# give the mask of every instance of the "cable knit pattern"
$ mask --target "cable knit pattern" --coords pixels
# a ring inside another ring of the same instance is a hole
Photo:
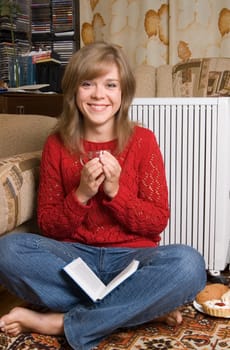
[[[82,165],[78,156],[70,154],[64,147],[57,135],[53,135],[48,138],[43,151],[41,166],[39,198],[38,203],[38,221],[44,235],[60,240],[71,241],[99,246],[141,247],[156,246],[160,240],[160,234],[165,228],[168,222],[169,215],[168,202],[168,193],[162,156],[154,135],[150,130],[136,126],[133,134],[124,151],[116,156],[122,168],[119,191],[116,196],[111,200],[106,196],[101,188],[96,196],[91,199],[86,206],[79,203],[75,195],[75,190],[79,185]],[[102,143],[88,142],[83,143],[86,151],[99,150],[109,150],[113,152],[116,146],[116,141]]]

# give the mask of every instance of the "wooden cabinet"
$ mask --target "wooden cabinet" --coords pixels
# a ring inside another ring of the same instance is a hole
[[[0,95],[0,113],[21,114],[35,114],[46,115],[55,117],[59,116],[62,110],[62,103],[63,101],[62,94],[40,93],[5,93]]]

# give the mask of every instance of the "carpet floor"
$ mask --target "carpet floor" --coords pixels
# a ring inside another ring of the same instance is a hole
[[[99,344],[96,350],[175,350],[189,350],[193,349],[206,350],[217,350],[230,349],[230,318],[218,318],[208,316],[196,310],[191,303],[181,308],[183,316],[183,322],[180,326],[174,327],[170,327],[164,324],[154,322],[145,324],[141,326],[133,328],[120,330],[112,334]],[[14,338],[6,335],[0,332],[0,350],[72,350],[63,337],[46,336],[34,333],[24,334]]]

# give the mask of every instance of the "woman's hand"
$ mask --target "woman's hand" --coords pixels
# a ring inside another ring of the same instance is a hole
[[[121,167],[118,161],[117,160],[112,154],[107,151],[102,151],[99,157],[100,161],[102,165],[104,177],[103,188],[105,194],[111,198],[114,198],[118,192],[119,188],[119,180],[121,172]]]
[[[121,170],[120,164],[117,160],[113,155],[106,151],[102,151],[98,157],[94,158],[86,163],[83,167],[79,186],[76,191],[77,200],[83,204],[86,204],[92,197],[96,195],[98,191],[101,184],[103,183],[103,189],[106,195],[111,198],[115,197],[119,189],[119,181]]]
[[[93,196],[95,196],[98,191],[100,186],[104,180],[106,178],[105,177],[102,164],[98,157],[94,158],[86,163],[83,167],[81,174],[81,178],[79,186],[76,191],[75,193],[78,199],[78,201],[82,203],[82,204],[86,204]]]

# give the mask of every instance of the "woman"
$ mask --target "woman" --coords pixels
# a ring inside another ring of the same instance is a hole
[[[171,325],[181,324],[183,318],[177,308],[181,305],[194,299],[197,293],[205,286],[206,278],[204,261],[198,252],[190,247],[179,245],[159,246],[160,234],[165,228],[169,219],[168,194],[162,157],[154,135],[151,131],[134,124],[129,120],[128,111],[135,92],[135,81],[131,70],[121,49],[114,45],[99,42],[84,47],[73,55],[66,69],[63,79],[64,106],[55,132],[49,136],[43,150],[38,203],[38,221],[43,235],[26,234],[12,234],[1,238],[0,247],[1,260],[0,267],[0,281],[10,290],[31,304],[48,308],[49,312],[43,313],[22,307],[14,309],[0,319],[1,330],[15,336],[21,332],[32,331],[53,335],[64,334],[73,349],[91,349],[110,333],[121,327],[136,326],[157,318]],[[138,270],[102,300],[94,303],[88,297],[69,277],[63,269],[69,262],[78,257],[82,258],[106,285],[134,259],[139,260],[140,264]]]

